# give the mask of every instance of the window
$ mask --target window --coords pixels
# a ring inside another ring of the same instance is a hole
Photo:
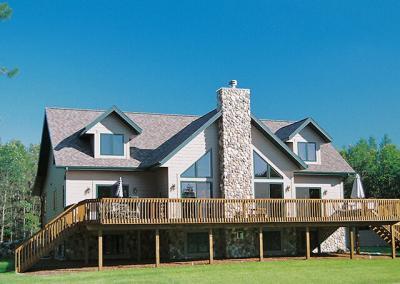
[[[123,156],[124,154],[124,136],[121,134],[100,134],[100,154],[103,155]]]
[[[116,197],[116,193],[118,188],[118,185],[98,185],[97,188],[97,198],[109,198]],[[129,186],[127,185],[123,185],[123,197],[125,198],[129,197]]]
[[[204,232],[200,232],[196,233],[187,233],[187,249],[188,253],[193,254],[201,254],[208,253],[208,244],[209,242],[208,237],[208,233]]]
[[[253,157],[254,177],[257,178],[265,178],[270,179],[277,178],[282,179],[282,176],[271,166],[258,154],[254,151],[253,152]]]
[[[281,232],[279,231],[264,231],[263,234],[263,248],[264,246],[265,250],[276,251],[280,251],[281,249]]]
[[[315,162],[316,160],[316,143],[312,142],[298,142],[298,154],[300,158],[304,161]]]
[[[193,182],[189,181],[191,182],[181,182],[181,192],[182,198],[211,198],[211,182]]]
[[[275,183],[255,182],[254,184],[255,198],[283,198],[283,183]]]
[[[188,178],[208,178],[212,177],[211,155],[211,151],[209,151],[205,154],[185,171],[181,174],[181,177]]]

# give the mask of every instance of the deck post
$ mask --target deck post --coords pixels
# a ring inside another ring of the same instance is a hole
[[[213,264],[214,256],[213,238],[213,232],[211,228],[209,230],[209,264]]]
[[[263,239],[263,228],[261,225],[259,228],[259,260],[262,261],[263,261],[264,256]]]
[[[308,226],[307,225],[305,234],[306,238],[305,236],[306,246],[306,258],[307,260],[310,259],[311,254],[310,249],[310,231]]]
[[[137,260],[137,262],[140,262],[141,260],[141,233],[139,229],[137,232],[137,242],[136,246],[137,250],[137,256],[136,254]]]
[[[355,246],[356,254],[359,255],[360,255],[360,236],[359,229],[357,226],[355,229]]]
[[[86,266],[89,262],[89,242],[88,237],[86,234],[84,237],[84,263]]]
[[[392,259],[395,259],[396,257],[396,241],[394,232],[395,228],[395,226],[393,225],[390,226],[391,238],[391,245]]]
[[[103,236],[102,231],[100,228],[98,231],[98,269],[99,271],[102,270],[103,266]]]
[[[354,257],[354,227],[350,226],[349,228],[350,238],[350,259],[353,259]]]
[[[155,262],[156,267],[159,267],[160,265],[160,242],[159,233],[159,229],[156,229],[155,234],[155,252],[156,264]]]

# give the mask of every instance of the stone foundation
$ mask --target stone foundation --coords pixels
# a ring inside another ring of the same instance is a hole
[[[344,227],[341,227],[328,236],[321,244],[321,252],[329,253],[330,252],[346,251],[346,231]],[[323,232],[323,229],[320,230]],[[331,231],[327,233],[333,232]]]

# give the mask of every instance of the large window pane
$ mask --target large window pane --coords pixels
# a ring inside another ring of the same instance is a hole
[[[211,155],[211,151],[209,151],[185,171],[181,174],[181,177],[193,177],[208,178],[212,177],[212,168],[211,163],[212,165]]]
[[[253,152],[254,173],[254,176],[257,177],[268,177],[268,164],[255,152]]]
[[[253,155],[254,173],[254,177],[257,178],[278,178],[282,179],[283,177],[270,165],[258,154],[254,151],[253,150]]]
[[[210,198],[211,196],[211,183],[207,182],[198,182],[196,185],[196,197],[199,198]]]
[[[101,155],[111,155],[113,150],[112,147],[112,135],[106,134],[101,134],[100,137],[100,149]]]
[[[103,155],[110,155],[123,156],[124,154],[124,146],[123,135],[117,134],[100,134],[100,154]]]
[[[298,154],[300,158],[304,161],[307,161],[307,143],[301,142],[299,142],[298,145]]]
[[[261,183],[258,182],[254,183],[255,197],[256,198],[269,198],[269,184],[267,183]]]
[[[181,177],[196,177],[195,164],[192,165],[192,166],[188,168],[185,172],[181,174]]]
[[[211,198],[211,187],[212,187],[210,182],[182,182],[181,185],[181,194],[183,198]]]
[[[181,189],[182,197],[185,198],[195,198],[196,196],[196,183],[194,182],[182,182],[181,185]]]
[[[123,149],[124,144],[123,139],[123,135],[113,135],[113,155],[120,155],[120,156],[124,155],[124,147]]]
[[[211,177],[211,152],[209,151],[201,158],[196,162],[197,172],[197,177]]]
[[[283,198],[283,184],[270,184],[270,198]]]
[[[307,143],[307,160],[310,161],[316,161],[316,144],[314,143]]]

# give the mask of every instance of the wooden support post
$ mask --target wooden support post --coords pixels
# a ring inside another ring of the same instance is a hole
[[[87,265],[88,265],[89,261],[89,242],[88,237],[86,234],[84,237],[84,264]]]
[[[391,247],[392,255],[392,259],[395,259],[396,257],[396,241],[394,232],[395,228],[395,226],[393,225],[390,226],[391,236]]]
[[[160,242],[159,233],[159,229],[156,229],[155,234],[155,252],[156,264],[155,262],[156,267],[159,267],[160,263]]]
[[[353,259],[354,257],[354,229],[353,227],[349,227],[350,239],[350,259]]]
[[[310,231],[308,225],[306,228],[306,233],[305,231],[306,235],[305,237],[306,245],[306,258],[307,260],[310,259],[311,254],[310,247]]]
[[[209,230],[209,264],[213,264],[214,257],[214,253],[213,238],[213,232],[211,228]]]
[[[359,229],[357,226],[355,229],[355,244],[356,254],[359,255],[360,255],[360,236]]]
[[[263,261],[264,255],[263,238],[263,229],[261,225],[259,228],[259,260],[262,261]]]
[[[98,269],[99,271],[102,270],[103,266],[103,239],[102,230],[99,230],[98,233]]]
[[[141,261],[141,232],[139,229],[137,232],[137,242],[136,246],[137,250],[137,255],[136,255],[138,263],[139,262]]]

